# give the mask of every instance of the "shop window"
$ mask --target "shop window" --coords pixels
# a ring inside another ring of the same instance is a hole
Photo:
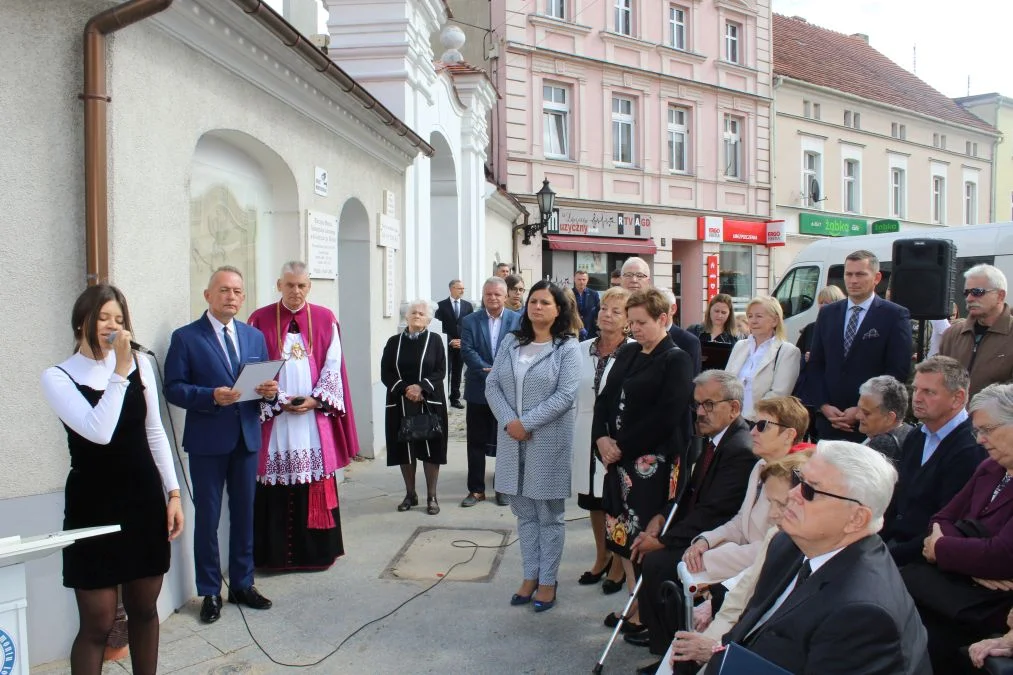
[[[753,281],[754,277],[753,268],[753,247],[749,245],[733,244],[721,244],[719,254],[719,267],[720,273],[719,284],[720,292],[733,296],[735,308],[738,312],[744,310],[745,305],[753,296]]]
[[[794,268],[783,278],[775,291],[774,296],[781,306],[785,319],[808,310],[814,304],[819,288],[820,269],[816,266]]]

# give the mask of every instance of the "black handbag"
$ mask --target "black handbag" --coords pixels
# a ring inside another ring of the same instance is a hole
[[[423,401],[422,406],[422,412],[414,415],[406,415],[401,421],[397,438],[399,442],[406,443],[440,439],[443,433],[442,422],[439,415],[430,411],[428,405]]]

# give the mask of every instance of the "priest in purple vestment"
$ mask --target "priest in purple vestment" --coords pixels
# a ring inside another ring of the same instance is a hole
[[[278,399],[274,405],[262,404],[262,443],[257,474],[254,533],[254,560],[256,567],[274,571],[315,570],[327,569],[344,552],[340,524],[336,472],[346,466],[359,451],[347,376],[337,321],[329,309],[306,302],[311,286],[305,263],[295,261],[284,264],[277,286],[282,296],[279,302],[257,309],[247,323],[264,333],[270,358],[287,360],[279,375]]]

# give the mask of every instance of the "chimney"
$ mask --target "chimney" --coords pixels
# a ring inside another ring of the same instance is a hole
[[[302,34],[307,36],[311,36],[318,33],[317,9],[318,3],[316,0],[284,0],[283,5],[283,17],[298,31]]]
[[[861,40],[867,44],[869,43],[869,35],[862,33],[855,33],[850,36]]]

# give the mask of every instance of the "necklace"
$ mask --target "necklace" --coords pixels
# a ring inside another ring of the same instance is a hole
[[[308,331],[309,335],[305,336],[308,347],[305,350],[300,343],[294,344],[291,350],[291,357],[300,360],[305,357],[312,355],[312,351],[313,347],[312,342],[312,315],[307,306],[306,310],[308,323]],[[279,354],[284,356],[284,337],[287,333],[282,333],[281,322],[281,307],[282,303],[280,300],[276,308],[276,324]]]

